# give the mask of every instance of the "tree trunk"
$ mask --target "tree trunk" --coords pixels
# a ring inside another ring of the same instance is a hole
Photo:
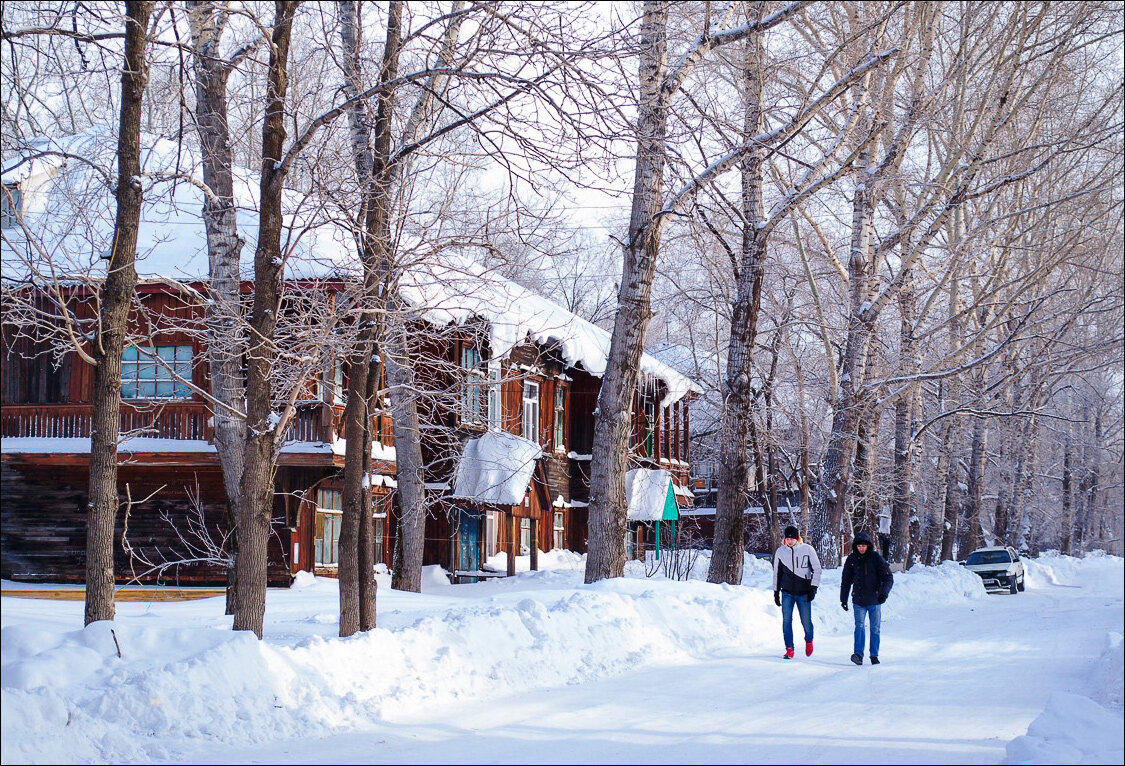
[[[744,513],[749,501],[749,469],[747,449],[751,427],[753,400],[751,389],[752,358],[757,331],[766,256],[766,231],[758,225],[763,220],[762,183],[763,151],[758,147],[745,156],[741,164],[741,246],[735,298],[733,302],[726,372],[723,382],[723,413],[720,440],[719,491],[716,507],[713,553],[708,572],[708,582],[741,584],[745,548]],[[762,126],[762,40],[757,36],[747,42],[743,62],[743,80],[745,87],[743,135],[748,138],[760,134]]]
[[[148,77],[146,50],[148,26],[154,3],[129,0],[126,4],[124,65],[121,80],[121,103],[117,154],[118,174],[116,193],[117,205],[113,246],[101,295],[98,329],[93,350],[95,362],[91,422],[91,445],[86,560],[85,625],[100,620],[113,620],[115,615],[114,530],[119,501],[117,483],[117,450],[120,426],[121,366],[129,310],[134,298],[137,279],[135,262],[142,201],[140,129],[144,94]]]
[[[262,134],[262,152],[258,241],[254,259],[254,287],[250,340],[247,352],[247,432],[237,531],[239,555],[237,561],[238,596],[233,629],[252,631],[259,639],[263,635],[268,562],[267,555],[280,424],[274,419],[271,384],[272,361],[276,352],[273,343],[280,308],[281,234],[283,225],[281,205],[285,170],[281,162],[286,137],[285,102],[288,82],[287,67],[293,17],[298,3],[277,0],[275,23],[272,31],[267,94]]]
[[[878,443],[880,422],[879,412],[869,407],[865,407],[857,425],[854,481],[852,483],[852,492],[853,502],[851,514],[852,537],[858,531],[865,529],[879,545],[878,518],[881,503],[881,498],[876,486],[877,476]]]
[[[1061,517],[1060,552],[1065,555],[1071,555],[1073,551],[1074,505],[1073,493],[1072,444],[1069,423],[1065,428],[1063,439],[1063,463],[1061,481]]]
[[[362,192],[359,220],[364,285],[360,299],[359,332],[354,352],[348,360],[349,393],[345,412],[346,442],[343,497],[344,509],[340,541],[340,636],[349,636],[357,630],[373,628],[375,615],[373,568],[370,485],[363,480],[370,469],[371,434],[370,429],[372,390],[376,382],[370,380],[386,302],[386,288],[390,271],[390,187],[387,176],[391,143],[391,117],[393,110],[393,89],[379,92],[373,144],[372,131],[367,124],[365,102],[357,100],[348,111],[354,160]],[[338,7],[346,79],[345,94],[354,98],[364,85],[360,68],[358,10],[355,2],[342,2]],[[402,2],[390,3],[380,82],[388,82],[397,77],[402,9]]]
[[[984,542],[981,514],[983,502],[983,492],[987,438],[987,421],[981,417],[975,417],[972,422],[970,456],[963,519],[961,553],[970,552],[982,546]]]
[[[395,435],[398,491],[400,506],[401,532],[397,545],[401,547],[401,563],[396,549],[396,566],[392,578],[392,589],[421,592],[421,577],[423,560],[426,507],[417,395],[414,371],[411,365],[406,335],[405,318],[401,313],[404,306],[392,303],[392,311],[398,310],[400,314],[393,317],[385,346],[384,361],[390,388],[390,402]]]
[[[941,448],[938,454],[936,475],[933,484],[938,490],[937,496],[928,506],[925,539],[923,550],[923,561],[928,567],[942,562],[942,543],[948,517],[946,512],[953,458],[954,417],[948,417],[942,426],[940,440]],[[943,383],[943,394],[939,399],[939,407],[943,409],[948,398],[944,393],[948,390],[949,382]]]
[[[911,549],[912,523],[916,523],[916,483],[920,446],[915,439],[920,402],[920,386],[915,383],[895,403],[895,418],[894,479],[890,536],[889,561],[907,566],[918,553]],[[900,322],[900,367],[905,375],[918,374],[921,365],[914,335],[914,326],[917,316],[917,310],[914,291],[908,276],[903,279],[907,285],[899,293]]]
[[[599,392],[593,442],[588,519],[589,544],[584,582],[623,576],[626,552],[624,539],[626,524],[625,477],[632,404],[645,337],[651,318],[651,292],[663,222],[657,215],[662,206],[665,139],[668,99],[662,91],[666,62],[668,9],[666,3],[650,0],[644,4],[640,31],[639,58],[640,95],[637,125],[637,156],[628,238],[624,246],[622,279],[618,294],[618,307],[606,367]]]
[[[228,15],[213,2],[192,0],[188,5],[192,37],[196,100],[195,113],[201,148],[203,179],[211,193],[204,198],[203,217],[207,239],[209,271],[209,297],[205,317],[207,337],[215,444],[222,472],[231,528],[237,518],[243,466],[245,437],[245,382],[241,365],[246,345],[240,306],[240,256],[245,241],[238,231],[232,172],[233,161],[227,110],[227,85],[231,64],[220,57],[220,45]],[[226,613],[234,614],[237,596],[236,566],[232,564],[228,573]],[[237,558],[237,546],[228,553]]]
[[[958,537],[958,528],[960,517],[958,510],[961,506],[961,499],[963,493],[959,470],[960,459],[957,457],[963,429],[958,422],[951,422],[949,430],[949,441],[944,443],[949,451],[951,464],[947,474],[943,510],[944,523],[942,530],[939,561],[953,560],[955,544]]]

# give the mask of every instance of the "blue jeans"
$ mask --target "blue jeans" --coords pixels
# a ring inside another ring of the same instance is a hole
[[[796,604],[803,629],[806,643],[813,641],[813,626],[811,618],[811,603],[808,596],[796,595],[783,591],[781,595],[782,600],[783,636],[786,648],[794,647],[792,620],[794,604]]]
[[[863,606],[853,603],[853,610],[855,626],[854,635],[854,653],[862,656],[865,642],[865,618],[869,619],[871,632],[870,641],[870,649],[869,656],[877,657],[879,652],[881,621],[881,606],[877,604],[870,606]]]

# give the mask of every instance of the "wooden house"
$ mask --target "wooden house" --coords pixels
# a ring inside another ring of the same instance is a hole
[[[460,257],[405,274],[400,291],[420,315],[408,332],[419,378],[435,394],[423,409],[428,513],[424,564],[439,564],[467,579],[485,576],[489,557],[506,553],[505,573],[513,573],[516,557],[554,549],[585,550],[590,456],[597,396],[609,335],[545,299]],[[206,344],[200,295],[207,294],[203,226],[197,189],[186,184],[147,199],[142,226],[141,282],[130,322],[131,345],[123,356],[119,488],[130,507],[119,515],[115,559],[118,579],[210,584],[225,581],[221,539],[230,529],[212,426]],[[6,306],[2,320],[3,364],[0,403],[0,577],[19,580],[81,581],[84,576],[92,369],[75,350],[66,351],[21,323]],[[298,571],[334,574],[342,506],[343,394],[346,389],[340,362],[326,353],[286,434],[276,477],[269,573],[270,584],[287,585]],[[690,505],[688,435],[692,382],[646,355],[634,401],[632,459],[638,469],[667,471],[682,503]],[[4,172],[6,198],[17,206],[4,216],[3,255],[8,286],[27,275],[12,267],[34,251],[26,242],[54,226],[63,232],[46,249],[65,250],[75,228],[74,207],[49,200],[53,187],[70,185],[66,163],[57,160],[30,172]],[[368,485],[373,493],[377,563],[391,564],[396,526],[394,429],[388,410],[373,414],[374,443]],[[20,288],[83,319],[95,317],[97,279],[50,285],[31,278]],[[346,236],[306,237],[311,263],[340,263],[342,253],[317,251],[325,243],[338,248]],[[328,295],[347,290],[347,278],[335,271],[307,284]],[[82,232],[93,274],[106,232]],[[87,204],[110,210],[105,188]]]

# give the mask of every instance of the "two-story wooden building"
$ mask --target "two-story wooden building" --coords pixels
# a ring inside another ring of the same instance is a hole
[[[422,440],[428,503],[425,562],[460,572],[479,572],[494,554],[505,553],[508,573],[519,556],[558,548],[585,551],[589,466],[597,393],[609,343],[608,333],[462,256],[407,270],[399,289],[418,315],[409,326],[413,357],[424,398]],[[123,361],[119,479],[128,506],[118,517],[116,564],[120,580],[213,583],[224,581],[225,536],[231,528],[213,436],[203,309],[207,263],[199,190],[183,183],[155,188],[146,197],[138,269],[142,277]],[[0,400],[0,576],[17,580],[80,581],[84,575],[92,371],[79,352],[7,305],[2,320],[3,361]],[[41,302],[43,317],[61,311],[80,321],[95,318],[98,262],[112,232],[112,200],[104,186],[94,195],[76,179],[73,165],[55,157],[6,168],[2,250],[6,301]],[[298,405],[278,462],[270,556],[270,583],[286,585],[297,571],[335,572],[341,510],[343,366],[325,349]],[[688,452],[690,381],[646,355],[635,400],[632,454],[635,467],[671,471],[678,498],[690,504]],[[375,413],[369,485],[375,498],[376,560],[389,566],[395,545],[395,442],[389,410]],[[345,236],[323,232],[303,240],[308,263],[335,268],[307,288],[328,293],[347,289]],[[66,256],[85,279],[44,281],[36,258]],[[253,195],[246,191],[239,225],[253,232]],[[73,195],[82,188],[81,212]]]

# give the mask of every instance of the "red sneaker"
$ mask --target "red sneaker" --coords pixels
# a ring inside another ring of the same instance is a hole
[[[811,656],[813,652],[813,642],[810,641],[805,643],[805,652],[806,656]]]
[[[790,659],[794,658],[794,647],[787,647],[784,656],[785,659]]]

